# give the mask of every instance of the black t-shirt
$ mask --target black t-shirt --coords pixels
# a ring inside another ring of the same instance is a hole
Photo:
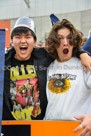
[[[16,60],[13,56],[11,63],[10,74],[10,91],[11,113],[14,118],[14,119],[19,120],[31,120],[35,118],[37,118],[37,116],[41,114],[40,102],[39,97],[40,94],[38,84],[38,80],[35,67],[34,67],[32,58],[26,61],[20,61]]]

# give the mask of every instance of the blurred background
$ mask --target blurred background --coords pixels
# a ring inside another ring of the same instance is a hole
[[[91,0],[0,0],[0,28],[5,28],[6,30],[6,39],[5,46],[8,47],[10,46],[10,34],[14,26],[16,19],[22,16],[26,16],[30,17],[35,21],[36,27],[37,43],[40,44],[41,42],[44,43],[52,27],[50,16],[52,13],[56,15],[60,20],[64,18],[68,19],[69,20],[74,24],[76,28],[83,32],[84,36],[84,37],[88,37],[88,35],[91,30]]]

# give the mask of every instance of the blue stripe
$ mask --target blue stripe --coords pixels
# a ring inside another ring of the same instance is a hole
[[[3,71],[4,66],[5,52],[5,29],[0,29],[0,136],[1,134],[1,125],[2,115],[2,111],[3,97],[3,90],[4,76],[4,69]]]

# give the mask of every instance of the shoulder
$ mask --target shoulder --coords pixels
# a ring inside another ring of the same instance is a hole
[[[82,70],[80,71],[84,70],[82,68],[81,60],[80,59],[76,57],[72,57],[71,61],[69,61],[71,62],[66,65],[69,65],[75,68],[75,70]]]
[[[32,56],[38,59],[43,59],[44,60],[45,59],[47,61],[48,65],[48,67],[50,63],[54,61],[54,58],[47,52],[45,48],[34,48],[32,54]]]
[[[57,61],[55,60],[48,66],[48,70],[49,70],[57,66]]]
[[[71,61],[70,62],[76,65],[79,65],[77,64],[81,65],[81,60],[80,59],[76,57],[72,57]]]
[[[5,61],[6,63],[11,60],[12,57],[14,56],[15,52],[14,48],[12,48],[7,52],[9,53],[5,54]]]
[[[34,54],[32,55],[37,55],[35,54],[40,55],[46,56],[45,55],[49,57],[53,58],[47,51],[45,48],[34,48],[32,53]]]
[[[45,48],[35,48],[33,49],[33,53],[35,53],[35,54],[40,54],[41,55],[42,54],[43,55],[45,53],[46,55],[48,52],[45,50]],[[40,53],[41,53],[41,54]]]
[[[33,57],[38,59],[45,58],[47,55],[47,53],[45,49],[43,48],[34,48],[31,54],[32,56]]]

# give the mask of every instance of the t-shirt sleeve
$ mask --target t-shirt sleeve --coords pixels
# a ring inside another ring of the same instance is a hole
[[[90,72],[87,68],[87,73],[84,72],[84,77],[85,83],[87,86],[87,87],[91,89],[91,70]]]

